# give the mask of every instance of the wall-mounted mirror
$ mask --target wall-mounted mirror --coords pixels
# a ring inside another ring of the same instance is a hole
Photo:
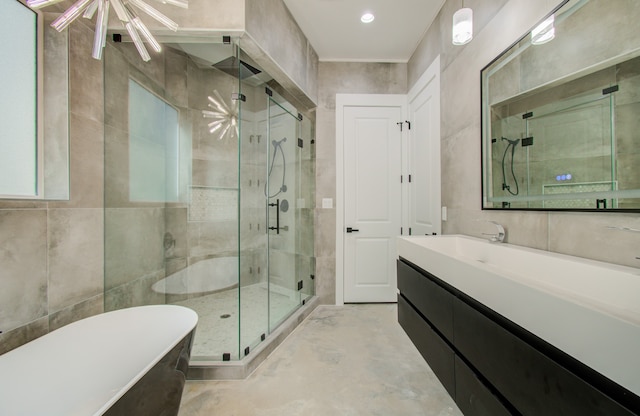
[[[31,10],[19,0],[7,0],[0,4],[0,35],[5,41],[0,43],[0,123],[0,198],[23,199],[69,199],[68,107],[68,32],[59,33],[48,26],[56,15]]]
[[[564,2],[536,27],[511,46],[481,71],[482,105],[482,153],[483,209],[640,211],[640,39],[637,35],[640,18],[640,2],[633,0],[572,0]]]

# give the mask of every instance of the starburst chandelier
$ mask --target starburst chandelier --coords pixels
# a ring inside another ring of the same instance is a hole
[[[127,31],[135,45],[142,59],[146,62],[150,60],[150,56],[143,42],[143,38],[154,51],[161,52],[161,46],[138,16],[136,10],[142,11],[174,32],[178,30],[178,24],[153,7],[142,0],[78,0],[50,25],[59,32],[65,29],[80,16],[87,19],[91,19],[97,14],[92,55],[93,58],[100,60],[106,43],[107,28],[110,8],[112,7],[121,23]],[[59,3],[65,0],[27,0],[27,5],[33,9],[38,9]],[[183,8],[188,8],[188,0],[156,0],[161,3],[173,5]]]
[[[216,97],[208,96],[208,107],[214,110],[202,110],[203,117],[214,119],[213,121],[208,124],[210,134],[217,135],[217,139],[221,140],[225,138],[238,138],[239,134],[238,117],[238,106],[237,101],[233,101],[232,105],[228,106],[217,90],[214,90],[213,93]]]

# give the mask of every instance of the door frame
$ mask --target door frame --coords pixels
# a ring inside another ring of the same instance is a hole
[[[345,236],[344,211],[344,113],[344,107],[355,106],[365,106],[376,107],[399,106],[402,110],[402,121],[407,120],[408,102],[406,94],[336,94],[336,201],[335,205],[336,213],[336,248],[335,252],[336,264],[336,295],[335,299],[336,305],[340,306],[344,304],[344,240]],[[406,159],[407,135],[403,133],[401,147],[403,163]],[[402,196],[403,208],[408,202],[408,196],[403,187]],[[407,220],[403,212],[401,220],[404,228]],[[402,166],[404,176],[406,167]]]

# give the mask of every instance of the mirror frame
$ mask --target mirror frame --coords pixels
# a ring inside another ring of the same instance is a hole
[[[489,201],[490,196],[487,187],[489,185],[487,176],[490,175],[491,165],[487,163],[487,153],[490,153],[490,147],[491,135],[487,135],[487,129],[491,129],[491,120],[487,118],[490,112],[491,107],[488,103],[486,95],[488,94],[485,84],[488,84],[488,77],[485,73],[489,68],[505,56],[511,52],[511,50],[531,35],[532,30],[551,16],[555,14],[570,2],[570,0],[562,0],[555,8],[521,36],[508,47],[481,69],[480,74],[481,146],[481,210],[488,210],[513,211],[540,211],[545,212],[549,211],[572,212],[608,212],[612,213],[633,212],[640,212],[640,208],[523,208],[519,207],[511,208],[489,206],[498,202]],[[594,66],[601,66],[590,72],[584,72],[579,76],[586,76],[596,72],[601,69],[624,62],[617,62],[604,66],[600,65],[610,61],[618,56],[608,57]],[[544,83],[530,88],[520,94],[525,95],[545,85]],[[614,198],[621,199],[619,196],[604,196],[608,199]],[[551,84],[556,84],[564,79],[560,78],[559,80],[554,80]],[[606,192],[619,192],[617,191],[600,191],[604,194]],[[640,199],[640,196],[637,197],[633,196],[628,198]],[[565,82],[569,82],[575,78],[565,80]],[[519,97],[517,94],[511,98]],[[632,191],[640,191],[640,189],[635,189]],[[633,57],[636,58],[640,55]]]

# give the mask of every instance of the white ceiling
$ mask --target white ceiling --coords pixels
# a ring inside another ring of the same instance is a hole
[[[418,44],[444,4],[445,0],[283,0],[322,61],[404,62],[408,61]],[[376,17],[372,23],[364,24],[359,21],[364,12],[372,12]]]

